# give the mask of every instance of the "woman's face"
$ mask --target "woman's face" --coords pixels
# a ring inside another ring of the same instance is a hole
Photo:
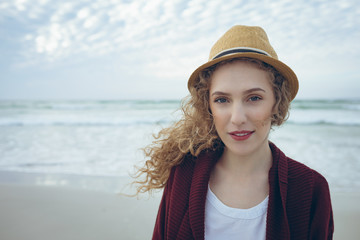
[[[268,147],[268,136],[271,126],[271,118],[275,101],[273,90],[270,81],[269,73],[256,67],[253,63],[237,61],[219,67],[212,75],[209,93],[210,107],[213,117],[216,129],[219,136],[225,145],[225,149],[238,156],[249,156]]]

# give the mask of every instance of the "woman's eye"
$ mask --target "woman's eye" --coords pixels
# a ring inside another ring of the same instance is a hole
[[[225,98],[219,98],[215,99],[215,102],[218,103],[226,103],[227,101],[227,99]]]
[[[248,99],[251,101],[256,101],[261,100],[261,97],[257,96],[253,96]]]

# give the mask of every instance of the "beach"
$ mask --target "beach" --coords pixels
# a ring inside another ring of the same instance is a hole
[[[158,197],[140,199],[132,198],[104,192],[85,190],[77,190],[66,188],[46,187],[42,186],[10,185],[6,185],[0,184],[0,239],[5,240],[26,240],[30,239],[43,240],[89,240],[150,239],[156,215],[159,199]]]
[[[0,240],[23,240],[28,239],[51,240],[117,240],[121,239],[128,240],[136,240],[151,239],[152,232],[160,199],[160,192],[151,198],[144,194],[140,199],[120,195],[113,193],[89,190],[73,189],[65,187],[51,187],[30,185],[8,184],[0,184]],[[335,228],[334,240],[357,239],[360,235],[360,229],[356,226],[360,219],[360,193],[352,192],[340,193],[332,193],[332,201],[334,214]]]

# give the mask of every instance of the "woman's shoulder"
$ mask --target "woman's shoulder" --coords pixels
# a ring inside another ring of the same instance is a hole
[[[306,165],[305,164],[291,158],[287,157],[286,157],[288,164],[288,176],[294,178],[300,178],[304,176],[305,175],[310,175],[320,181],[324,180],[326,181],[324,177],[317,171]]]
[[[180,164],[172,167],[171,172],[169,178],[170,181],[178,181],[183,182],[185,178],[186,180],[196,179],[200,176],[205,175],[209,173],[219,157],[220,153],[217,151],[203,151],[198,156],[194,156],[191,154],[186,154]]]
[[[286,169],[287,180],[290,185],[305,185],[313,187],[320,186],[327,187],[328,185],[327,181],[323,175],[317,171],[310,167],[302,163],[287,156],[274,144],[270,143],[272,149],[275,157],[279,159],[278,161],[279,167],[279,171]],[[284,172],[281,173],[284,174]]]
[[[283,169],[284,165],[286,166],[287,174],[289,179],[302,179],[308,177],[314,178],[314,180],[319,181],[325,181],[326,183],[326,180],[320,173],[308,166],[303,163],[300,162],[289,157],[278,148],[274,143],[270,142],[270,146],[273,152],[273,156],[278,159],[279,159],[277,164],[279,164],[281,169]]]
[[[317,189],[328,189],[328,183],[324,176],[322,174],[306,165],[302,163],[287,157],[288,167],[288,177],[289,187],[294,186],[305,185],[310,189],[316,190]]]

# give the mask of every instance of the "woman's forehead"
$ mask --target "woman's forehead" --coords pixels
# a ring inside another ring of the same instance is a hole
[[[214,71],[211,78],[210,87],[210,91],[221,91],[225,90],[229,91],[236,90],[245,90],[248,88],[259,88],[257,87],[266,88],[271,88],[269,72],[261,69],[254,64],[250,64],[246,62],[240,62],[238,61],[223,65]]]

